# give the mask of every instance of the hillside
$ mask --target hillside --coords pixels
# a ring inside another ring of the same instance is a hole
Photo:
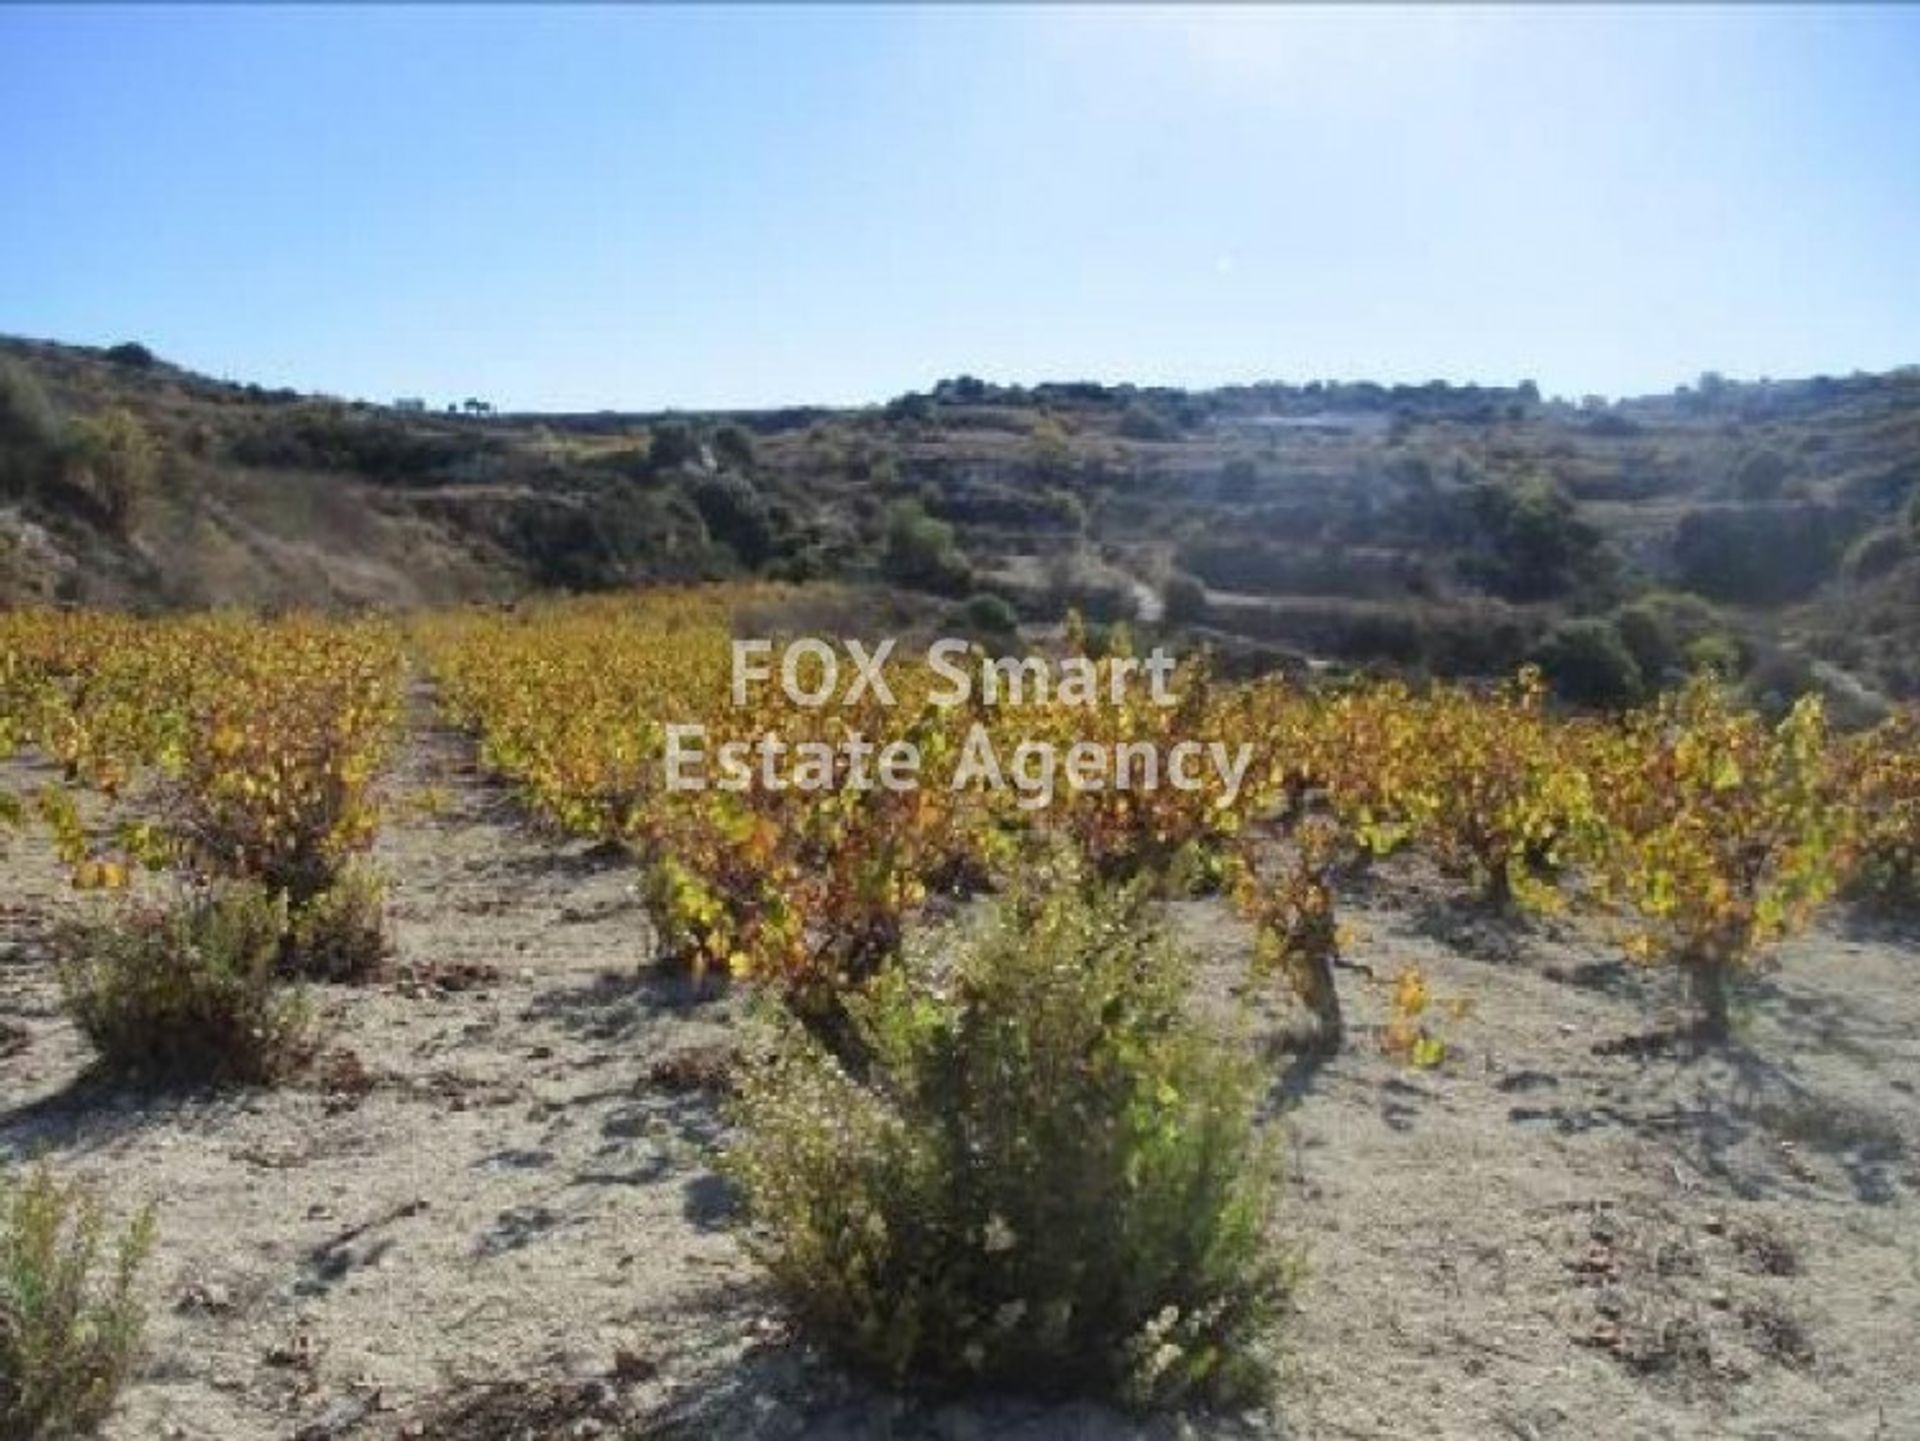
[[[878,581],[970,606],[970,623],[1006,624],[995,594],[1023,620],[1044,623],[1074,605],[1096,619],[1165,620],[1249,667],[1333,662],[1454,675],[1495,674],[1536,659],[1573,701],[1630,699],[1705,660],[1739,672],[1761,699],[1820,685],[1857,714],[1920,690],[1920,371],[1744,385],[1710,376],[1670,394],[1614,402],[1543,400],[1533,387],[1266,385],[1194,392],[1073,384],[1004,388],[963,377],[877,407],[699,415],[495,415],[477,401],[458,413],[402,410],[212,380],[169,365],[135,344],[105,350],[0,340],[0,603],[79,602],[150,609],[208,605],[398,607],[743,574]]]

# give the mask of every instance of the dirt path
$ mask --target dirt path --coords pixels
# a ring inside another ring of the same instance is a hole
[[[115,1437],[284,1438],[317,1421],[342,1422],[368,1403],[401,1408],[457,1380],[544,1373],[606,1376],[621,1362],[634,1375],[688,1337],[681,1316],[699,1313],[693,1331],[713,1329],[743,1262],[718,1222],[722,1194],[702,1154],[715,1126],[711,1101],[648,1081],[661,1058],[725,1041],[724,1006],[696,1004],[682,988],[638,978],[648,936],[625,866],[529,831],[509,795],[474,772],[466,742],[427,722],[415,728],[393,778],[393,809],[375,857],[392,882],[390,904],[400,981],[367,989],[328,988],[317,995],[340,1053],[334,1080],[372,1082],[365,1095],[327,1094],[319,1084],[272,1093],[162,1099],[71,1090],[86,1056],[58,1009],[34,935],[47,914],[80,906],[41,847],[16,843],[9,859],[13,953],[4,964],[0,1013],[26,1028],[27,1048],[1,1063],[0,1146],[20,1154],[44,1149],[63,1166],[98,1179],[122,1209],[155,1203],[161,1228],[149,1373],[131,1389]],[[393,1415],[377,1410],[345,1434],[396,1435]]]

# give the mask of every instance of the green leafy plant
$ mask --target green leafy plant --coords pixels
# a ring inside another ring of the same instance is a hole
[[[349,864],[331,885],[291,912],[281,969],[308,979],[343,982],[364,981],[380,973],[389,951],[384,919],[385,884],[379,874],[366,865]]]
[[[971,597],[956,609],[955,616],[960,623],[972,630],[998,637],[1012,636],[1018,631],[1019,617],[1013,607],[1003,596],[982,592]]]
[[[278,986],[275,977],[288,922],[285,901],[252,884],[236,884],[194,895],[163,910],[130,910],[109,921],[74,925],[59,934],[60,978],[68,1009],[110,1071],[149,1078],[272,1082],[307,1055],[310,1019],[304,1000]]]
[[[125,533],[134,525],[153,488],[162,450],[144,423],[125,406],[114,406],[97,415],[78,418],[70,427],[71,464],[94,492],[117,530]]]
[[[136,1218],[109,1255],[103,1255],[104,1218],[93,1194],[79,1183],[62,1185],[43,1165],[16,1179],[0,1175],[0,1433],[14,1441],[44,1441],[93,1433],[108,1416],[137,1359],[144,1312],[135,1292],[137,1275],[151,1248],[153,1225],[150,1211]]]
[[[861,1060],[850,1068],[790,1023],[773,1059],[744,1085],[732,1167],[755,1223],[752,1243],[805,1330],[850,1363],[894,1383],[944,1390],[989,1386],[1032,1393],[1102,1395],[1138,1405],[1250,1399],[1270,1383],[1267,1343],[1289,1292],[1294,1263],[1270,1242],[1274,1157],[1252,1122],[1257,1083],[1249,1064],[1183,1014],[1186,965],[1153,924],[1139,891],[1088,894],[1073,880],[1014,895],[942,965],[926,955],[881,976],[850,1006]]]
[[[896,504],[887,514],[881,565],[886,578],[896,584],[946,595],[963,595],[972,583],[971,567],[957,546],[952,526],[927,514],[917,502],[905,501]]]

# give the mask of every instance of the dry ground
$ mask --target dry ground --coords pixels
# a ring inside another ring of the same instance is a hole
[[[1273,1111],[1292,1139],[1286,1225],[1309,1267],[1285,1348],[1286,1385],[1271,1413],[1133,1423],[1095,1408],[1046,1410],[1003,1402],[930,1410],[872,1395],[793,1343],[740,1251],[709,1155],[722,1130],[711,1065],[744,1033],[747,1004],[643,973],[647,931],[623,863],[535,833],[451,734],[422,726],[402,762],[379,859],[392,879],[397,979],[320,994],[336,1051],[318,1078],[281,1092],[159,1097],[102,1090],[85,1078],[86,1049],[59,1013],[43,942],[51,918],[99,902],[73,894],[38,841],[15,839],[0,867],[0,1152],[40,1153],[103,1184],[117,1210],[158,1206],[150,1359],[110,1432],[117,1438],[472,1438],[633,1434],[702,1437],[1218,1436],[1487,1438],[1920,1437],[1920,939],[1829,923],[1751,985],[1738,1045],[1707,1059],[1640,1041],[1672,1018],[1668,985],[1620,966],[1599,939],[1560,925],[1505,928],[1448,903],[1449,890],[1410,864],[1355,887],[1348,910],[1359,931],[1342,984],[1359,1027],[1346,1053],[1316,1070],[1277,1044],[1290,1018],[1268,999],[1235,1000],[1248,938],[1218,902],[1177,905],[1177,927],[1206,957],[1210,1011],[1245,1011],[1274,1068]],[[1373,1044],[1390,975],[1410,960],[1472,1011],[1439,1023],[1453,1053],[1439,1071],[1412,1071]]]

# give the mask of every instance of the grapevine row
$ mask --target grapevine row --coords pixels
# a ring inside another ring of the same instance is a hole
[[[1044,846],[1071,845],[1099,875],[1152,874],[1186,886],[1228,883],[1259,931],[1258,956],[1289,979],[1336,1037],[1334,881],[1338,871],[1398,850],[1417,849],[1491,908],[1555,909],[1575,903],[1609,916],[1631,955],[1681,968],[1710,1031],[1727,1025],[1726,981],[1845,885],[1895,892],[1912,883],[1920,833],[1920,727],[1909,713],[1861,736],[1832,736],[1815,698],[1775,723],[1739,706],[1709,678],[1621,718],[1556,714],[1533,674],[1492,689],[1374,682],[1314,690],[1270,679],[1230,686],[1193,661],[1177,672],[1174,704],[935,706],[933,677],[916,661],[890,671],[894,704],[799,706],[774,686],[736,707],[729,690],[729,648],[739,614],[778,602],[763,588],[715,588],[434,617],[415,626],[456,718],[480,734],[483,755],[559,827],[629,846],[646,866],[647,896],[666,947],[692,965],[775,979],[806,1002],[863,979],[896,952],[907,919],[931,892],[992,885]],[[1238,793],[1088,788],[1034,811],[1007,789],[949,784],[973,728],[984,727],[1002,755],[1025,743],[1209,740],[1252,748],[1251,777]],[[916,790],[676,792],[663,785],[666,726],[698,723],[710,738],[913,740],[926,760]],[[1071,631],[1055,653],[1085,652],[1084,638]],[[1097,664],[1125,655],[1124,636]]]

